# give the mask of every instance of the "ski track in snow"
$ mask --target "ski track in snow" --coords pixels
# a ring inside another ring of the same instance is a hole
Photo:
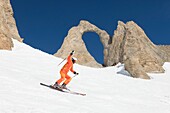
[[[82,66],[76,64],[73,69],[80,73],[79,75],[73,78],[71,82],[68,86],[71,90],[79,92],[86,93],[86,96],[81,96],[68,94],[53,90],[49,88],[43,87],[39,85],[40,82],[48,84],[53,84],[60,76],[59,71],[64,63],[59,66],[57,65],[63,60],[53,56],[31,47],[23,43],[13,40],[15,46],[12,51],[0,50],[0,113],[170,113],[170,67],[170,63],[165,63],[164,65],[165,73],[157,74],[148,74],[153,78],[150,80],[146,80],[135,78],[130,77],[128,73],[124,69],[124,64],[119,64],[113,67],[110,67],[99,69]],[[71,73],[69,73],[70,76],[75,76]]]

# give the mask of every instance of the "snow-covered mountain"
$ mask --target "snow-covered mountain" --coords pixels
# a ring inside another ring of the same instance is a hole
[[[79,75],[73,78],[71,82],[68,86],[72,91],[82,92],[88,94],[85,96],[80,96],[68,94],[57,91],[41,86],[40,87],[40,82],[48,84],[53,84],[60,76],[59,71],[64,63],[59,66],[57,65],[63,60],[43,52],[35,49],[23,43],[14,40],[14,47],[12,51],[1,50],[0,53],[0,113],[170,113],[170,63],[165,63],[164,65],[165,73],[161,74],[148,74],[153,78],[150,80],[146,80],[129,77],[122,64],[118,64],[117,66],[104,68],[100,69],[93,68],[77,65],[73,66],[75,71],[79,72]],[[71,72],[70,76],[74,76]]]

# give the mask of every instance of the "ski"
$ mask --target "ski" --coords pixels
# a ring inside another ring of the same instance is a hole
[[[66,90],[59,88],[55,88],[51,85],[47,85],[43,83],[40,83],[40,85],[45,86],[52,89],[65,93],[67,93],[77,95],[86,96],[86,94],[72,91],[69,89],[70,90]]]
[[[48,87],[52,89],[58,90],[59,91],[63,92],[65,91],[59,88],[55,88],[51,86],[53,85],[47,85],[43,83],[40,83],[40,85]]]
[[[77,95],[86,96],[86,94],[82,93],[76,92],[69,90],[68,89],[68,93]]]

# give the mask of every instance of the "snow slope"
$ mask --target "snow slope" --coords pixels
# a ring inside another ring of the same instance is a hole
[[[165,63],[164,67],[166,71],[162,74],[148,74],[153,78],[150,80],[146,80],[133,78],[129,77],[127,72],[124,69],[123,65],[119,64],[117,66],[99,69],[91,68],[79,65],[75,65],[74,70],[79,71],[79,75],[73,78],[71,82],[68,86],[71,89],[75,91],[82,92],[88,94],[85,96],[78,96],[70,94],[67,94],[50,89],[39,85],[40,82],[51,84],[55,82],[59,77],[59,71],[62,65],[58,67],[58,64],[63,60],[43,52],[35,49],[25,44],[18,42],[14,40],[15,47],[10,51],[0,50],[0,113],[170,113],[170,63]],[[70,73],[71,76],[75,76],[74,75]]]

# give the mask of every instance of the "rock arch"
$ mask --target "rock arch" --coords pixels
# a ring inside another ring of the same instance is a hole
[[[76,57],[78,58],[78,62],[76,63],[83,65],[93,67],[102,67],[102,65],[98,63],[97,62],[90,54],[88,51],[82,38],[83,34],[87,32],[94,32],[99,35],[101,43],[103,44],[104,50],[103,50],[105,55],[104,58],[104,62],[106,61],[105,56],[107,56],[108,52],[108,43],[110,39],[110,37],[106,31],[100,29],[94,25],[88,22],[88,21],[83,20],[81,21],[80,21],[79,25],[75,27],[73,27],[69,30],[68,34],[65,38],[63,43],[60,49],[58,50],[56,54],[54,54],[55,56],[63,58],[67,57],[69,52],[73,50],[75,50],[76,51],[75,56]]]

